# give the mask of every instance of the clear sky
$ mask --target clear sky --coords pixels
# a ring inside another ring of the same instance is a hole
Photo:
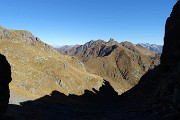
[[[43,41],[51,45],[66,45],[83,44],[88,41],[93,40],[102,39],[107,41],[111,38],[113,38],[119,42],[124,41],[129,41],[133,43],[148,43],[163,44],[164,29],[166,18],[169,16],[173,6],[177,0],[0,0],[0,25],[6,28],[13,29],[27,30],[31,32],[37,37],[38,37]]]

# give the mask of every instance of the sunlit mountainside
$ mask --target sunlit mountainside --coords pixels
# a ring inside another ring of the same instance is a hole
[[[92,90],[90,89],[94,88],[98,90],[100,86],[101,87],[103,82],[103,78],[93,74],[88,73],[83,63],[75,57],[71,57],[67,56],[61,54],[50,46],[44,43],[38,38],[33,36],[30,32],[22,30],[11,30],[1,27],[0,28],[0,53],[6,56],[11,66],[12,70],[12,77],[13,79],[10,85],[11,94],[12,93],[20,96],[24,96],[32,98],[42,96],[48,94],[54,90],[57,90],[67,95],[70,94],[75,94],[79,95],[83,93],[85,89]]]
[[[115,90],[120,94],[128,90],[138,83],[141,76],[148,70],[153,68],[159,64],[159,56],[152,52],[139,46],[134,45],[129,42],[118,43],[113,40],[106,42],[101,40],[88,42],[84,45],[78,46],[73,46],[70,50],[69,48],[63,52],[64,54],[66,53],[71,56],[64,55],[60,53],[56,50],[50,46],[44,43],[38,38],[34,36],[30,32],[22,30],[11,30],[1,27],[0,30],[0,38],[1,36],[0,45],[0,52],[6,56],[11,65],[12,69],[12,75],[13,79],[10,85],[10,89],[12,90],[12,94],[28,97],[32,98],[44,95],[54,90],[57,90],[65,94],[74,94],[81,95],[85,89],[91,90],[92,88],[99,89],[103,83],[103,79],[109,81]]]
[[[79,58],[85,65],[87,69],[87,71],[93,74],[95,74],[110,82],[110,83],[116,91],[120,94],[128,90],[138,83],[139,79],[141,78],[143,74],[147,72],[148,70],[153,68],[159,64],[159,55],[158,55],[153,52],[138,45],[135,45],[129,42],[125,42],[119,43],[112,39],[111,39],[107,42],[106,42],[102,40],[92,41],[88,42],[83,45],[67,46],[57,48],[57,50],[66,55],[75,56]]]

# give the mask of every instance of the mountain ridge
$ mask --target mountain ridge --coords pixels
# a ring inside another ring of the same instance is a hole
[[[146,43],[137,43],[139,44],[135,44],[135,45],[144,47],[145,48],[156,53],[157,54],[161,54],[162,53],[163,45],[154,44]],[[54,46],[54,48],[59,50],[62,51],[66,51],[67,53],[68,49],[70,49],[74,47],[75,48],[80,45],[77,44],[75,45],[66,45],[58,46]],[[113,41],[115,41],[113,42],[117,44],[118,42],[111,38],[108,42],[107,42],[103,40],[101,40],[105,43],[112,42]],[[99,40],[92,40],[88,42],[94,42]],[[129,41],[125,41],[123,42],[127,42]],[[121,43],[123,43],[122,41]]]
[[[157,65],[159,64],[159,60],[158,60],[160,56],[140,46],[137,46],[131,43],[126,41],[126,42],[119,43],[113,39],[110,39],[107,43],[103,40],[98,40],[96,41],[92,40],[88,42],[83,45],[69,46],[71,47],[56,49],[65,55],[69,55],[77,57],[84,63],[89,73],[95,74],[102,77],[110,83],[116,91],[120,94],[128,90],[138,83],[138,81],[143,74],[148,70],[153,68]]]

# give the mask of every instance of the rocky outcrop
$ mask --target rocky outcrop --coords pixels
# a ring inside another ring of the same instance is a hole
[[[137,85],[129,91],[121,96],[121,102],[125,104],[129,103],[127,104],[129,105],[125,107],[130,111],[135,110],[134,115],[138,115],[139,113],[139,117],[142,117],[142,114],[147,115],[146,117],[151,119],[160,120],[179,120],[180,118],[180,80],[179,82],[180,76],[180,46],[180,1],[178,1],[174,7],[172,12],[170,16],[167,20],[165,30],[164,44],[163,51],[161,58],[161,64],[157,67],[154,69],[147,72],[141,79],[138,85]]]
[[[180,46],[179,48],[180,44],[180,1],[178,1],[176,5],[174,7],[172,12],[170,16],[167,20],[166,22],[165,31],[164,44],[163,51],[161,59],[161,64],[164,65],[170,66],[174,64],[177,64],[180,60]]]
[[[110,82],[110,83],[116,91],[120,94],[128,90],[138,83],[139,80],[144,73],[158,65],[160,61],[159,60],[159,56],[153,52],[146,49],[140,46],[137,46],[129,42],[125,42],[119,43],[115,41],[115,40],[111,38],[108,42],[101,40],[94,41],[92,40],[88,42],[83,45],[78,45],[70,47],[66,46],[57,50],[64,54],[78,57],[85,65],[87,69],[87,71],[102,77],[106,80]]]
[[[169,100],[169,104],[170,104],[174,113],[179,114],[180,112],[180,46],[179,48],[180,44],[180,1],[178,1],[175,6],[174,6],[171,14],[169,18],[167,19],[165,29],[164,46],[162,55],[161,60],[162,71],[168,72],[167,78],[163,80],[162,86],[160,90],[160,92],[161,96],[164,100],[166,96],[166,99]]]
[[[0,97],[0,119],[2,120],[3,117],[6,111],[9,101],[10,94],[9,91],[9,84],[11,81],[12,80],[11,75],[11,69],[10,65],[6,59],[6,57],[4,55],[0,54],[0,94],[1,92]]]

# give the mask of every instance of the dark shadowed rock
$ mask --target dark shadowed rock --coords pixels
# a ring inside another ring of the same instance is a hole
[[[5,55],[4,57],[1,53],[0,56],[0,120],[2,119],[6,111],[9,101],[10,94],[9,93],[9,83],[10,83],[12,78],[11,77],[11,68],[8,62],[5,57]]]
[[[173,64],[177,64],[179,62],[180,58],[180,46],[179,48],[180,44],[180,1],[178,1],[176,5],[175,5],[171,14],[169,18],[167,19],[165,28],[165,32],[164,43],[163,52],[161,58],[161,64],[169,66],[169,65],[171,66]]]
[[[180,46],[180,1],[178,1],[174,7],[172,12],[170,16],[167,20],[165,30],[164,45],[163,52],[161,58],[161,64],[157,67],[154,69],[147,72],[141,79],[138,85],[137,85],[129,91],[121,96],[121,103],[127,104],[128,102],[128,106],[125,106],[126,110],[130,113],[133,111],[136,116],[140,115],[140,118],[142,114],[149,116],[149,118],[157,120],[179,120],[180,118],[180,80],[179,82],[180,76]]]

